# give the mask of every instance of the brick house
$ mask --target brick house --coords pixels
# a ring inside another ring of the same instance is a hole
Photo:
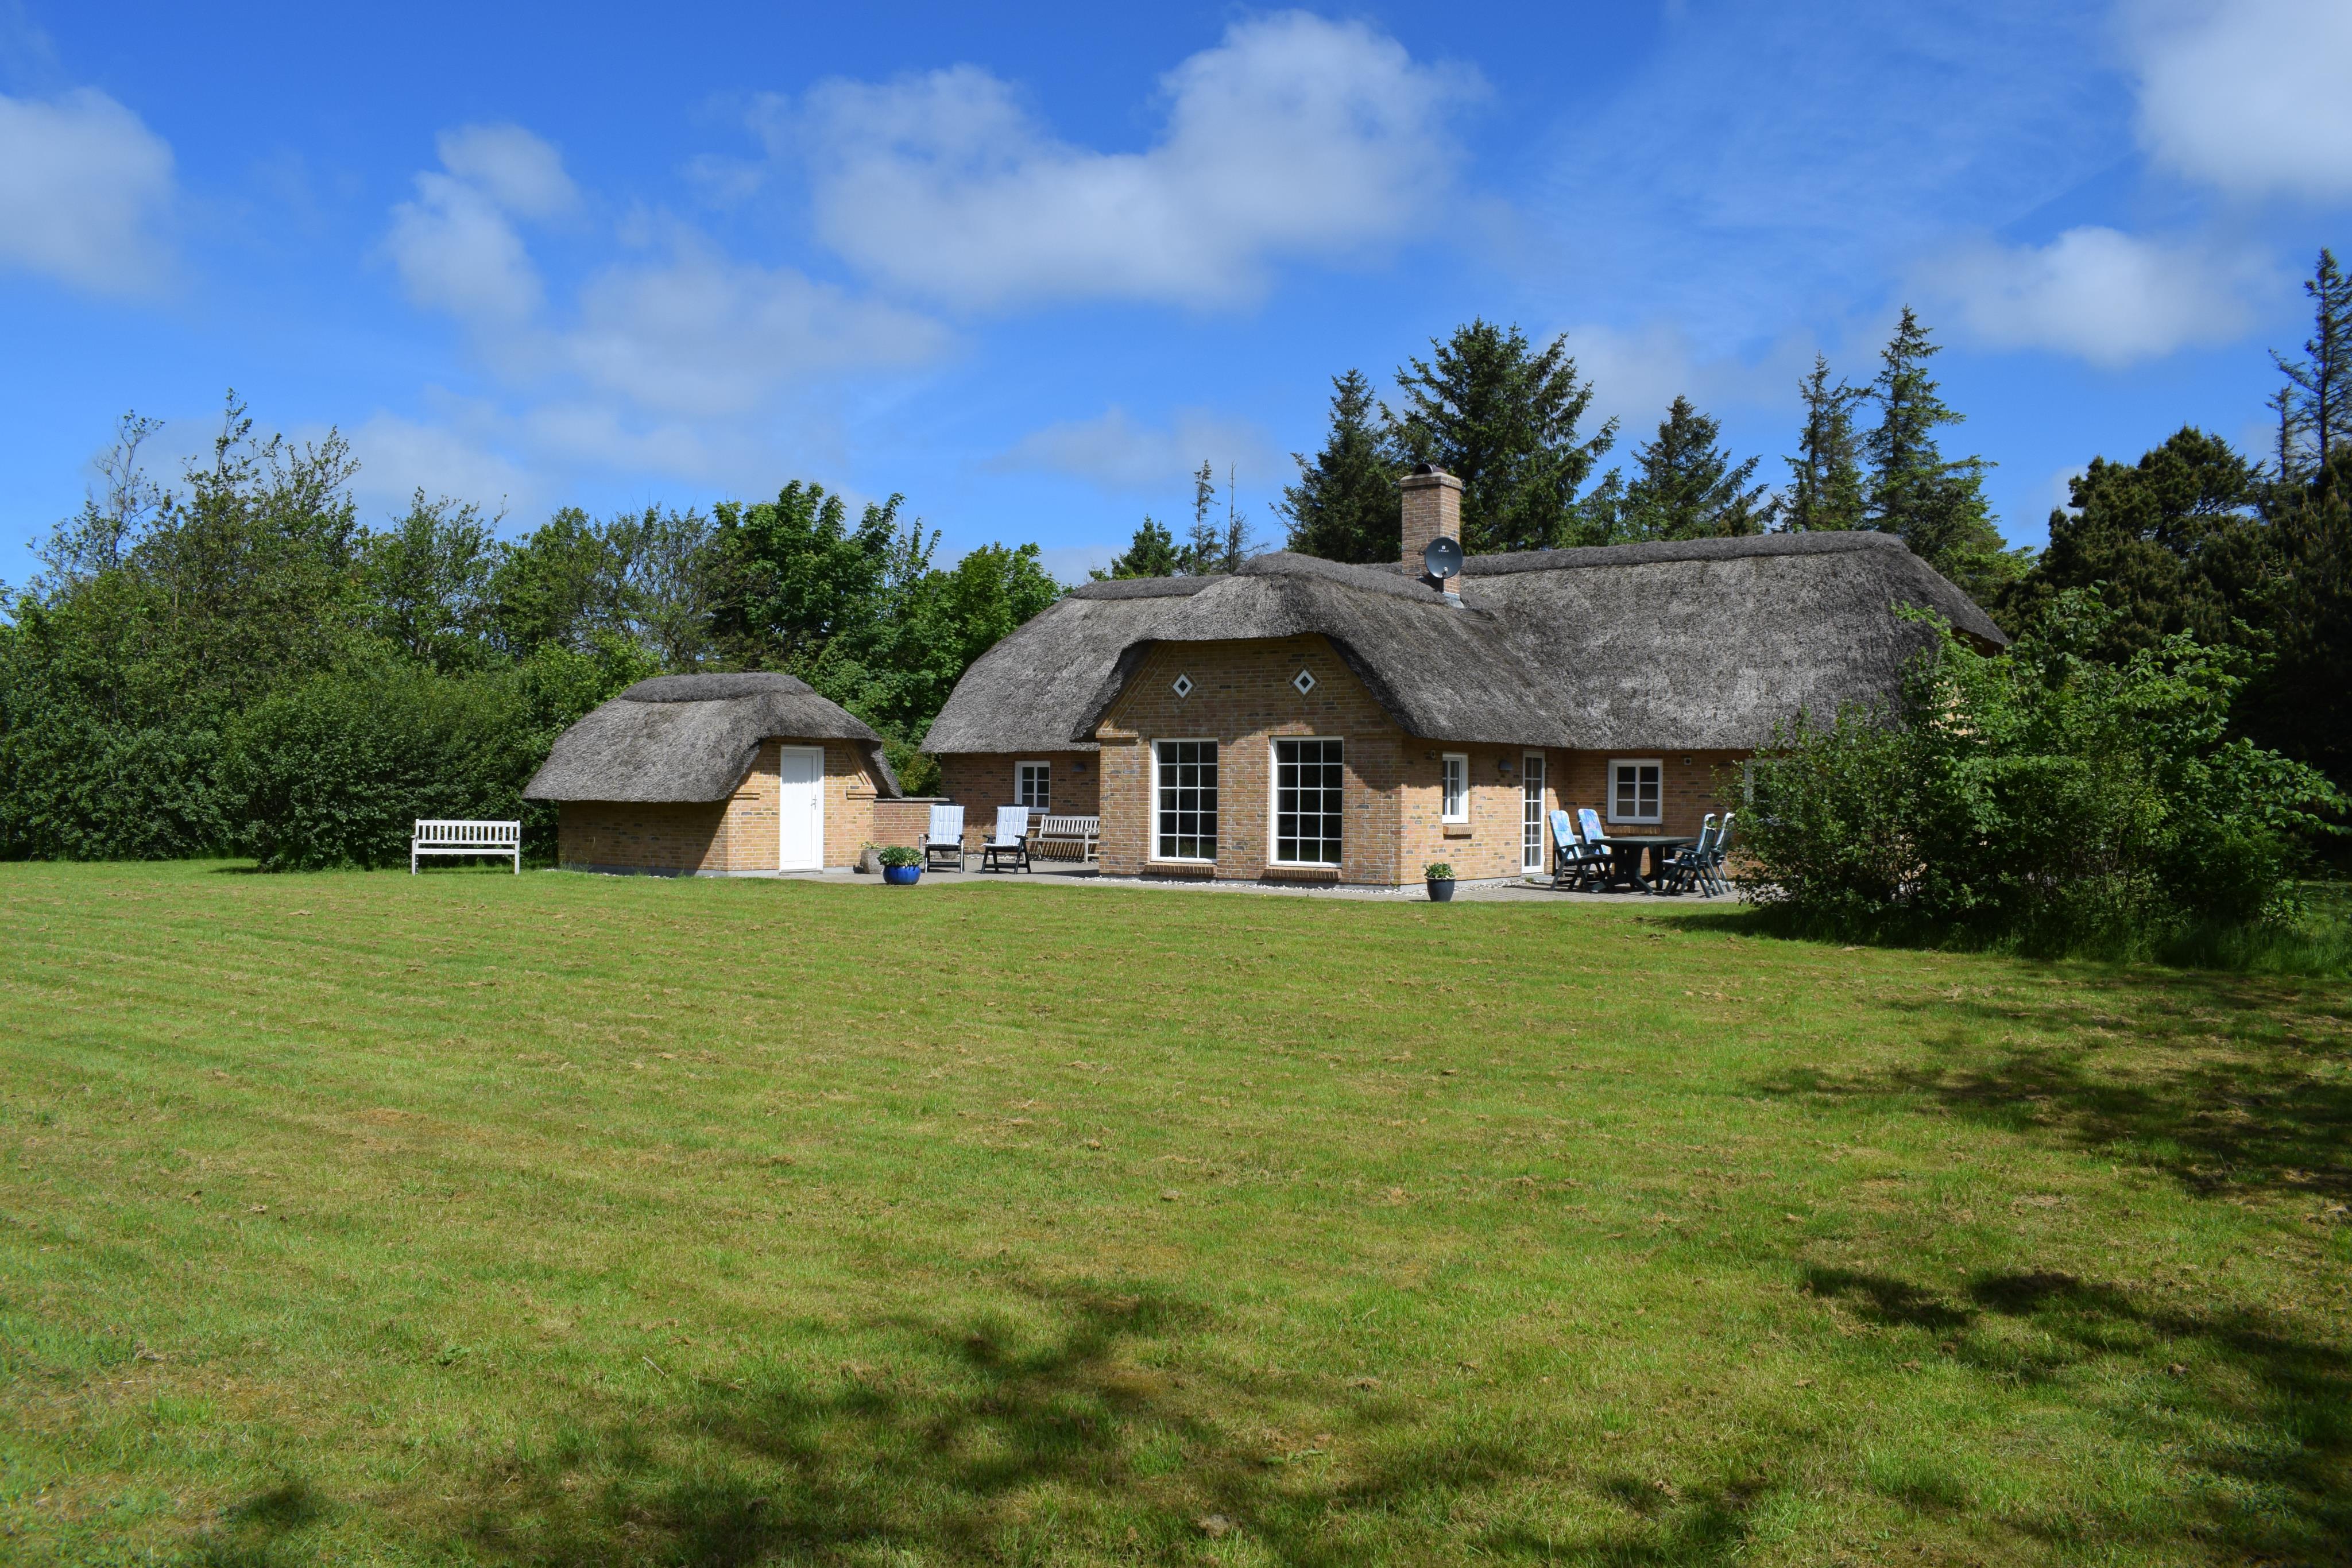
[[[567,869],[676,875],[756,875],[848,866],[873,835],[877,806],[901,796],[877,733],[790,674],[748,674],[659,676],[633,685],[565,730],[524,792],[528,800],[560,802],[559,862]]]
[[[1897,611],[1927,607],[1987,648],[2007,640],[1979,607],[1890,536],[1874,533],[1779,535],[1470,557],[1449,580],[1423,575],[1423,550],[1439,536],[1458,537],[1459,480],[1420,469],[1403,479],[1405,561],[1391,567],[1348,566],[1284,552],[1253,559],[1234,574],[1097,582],[1080,587],[986,653],[963,677],[924,742],[941,765],[941,792],[982,822],[1004,803],[1100,816],[1102,870],[1115,875],[1408,885],[1439,860],[1467,879],[1511,877],[1547,866],[1546,813],[1589,805],[1622,831],[1696,832],[1704,813],[1737,798],[1741,763],[1789,720],[1889,698],[1929,632]]]

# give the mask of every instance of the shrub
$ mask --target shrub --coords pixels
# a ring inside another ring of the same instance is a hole
[[[243,844],[268,871],[404,863],[413,823],[418,818],[520,818],[521,789],[534,763],[533,739],[515,683],[506,678],[450,678],[417,669],[320,675],[265,700],[242,715],[231,731],[224,782],[239,801]]]
[[[2116,665],[2088,656],[2108,613],[2076,592],[2002,655],[1981,655],[1940,622],[1890,712],[1843,711],[1826,729],[1792,725],[1754,765],[1752,810],[1742,815],[1751,895],[1804,928],[1849,936],[2008,944],[2042,951],[2146,952],[2196,928],[2242,926],[2292,913],[2290,873],[2297,835],[2329,831],[2316,814],[2343,805],[2324,775],[2224,733],[2231,698],[2245,678],[2240,656],[2177,635]]]
[[[923,851],[910,846],[894,845],[882,847],[877,852],[877,860],[885,868],[900,868],[923,864]]]

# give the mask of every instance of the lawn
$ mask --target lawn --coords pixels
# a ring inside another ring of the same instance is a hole
[[[2352,1550],[2352,984],[1816,946],[1762,938],[1741,913],[1684,906],[1348,902],[1025,884],[917,888],[465,873],[261,877],[233,866],[0,866],[0,1557],[38,1563],[2342,1563]]]

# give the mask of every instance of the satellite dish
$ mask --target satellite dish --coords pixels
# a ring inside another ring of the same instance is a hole
[[[1459,576],[1463,567],[1464,553],[1458,539],[1448,536],[1439,536],[1426,547],[1423,556],[1424,570],[1429,577],[1442,580]]]

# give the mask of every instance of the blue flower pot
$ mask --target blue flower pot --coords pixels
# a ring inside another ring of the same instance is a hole
[[[1455,890],[1455,881],[1452,879],[1424,879],[1430,902],[1453,902]]]
[[[912,885],[919,880],[923,868],[919,865],[887,866],[883,868],[883,874],[886,883],[893,885]]]

